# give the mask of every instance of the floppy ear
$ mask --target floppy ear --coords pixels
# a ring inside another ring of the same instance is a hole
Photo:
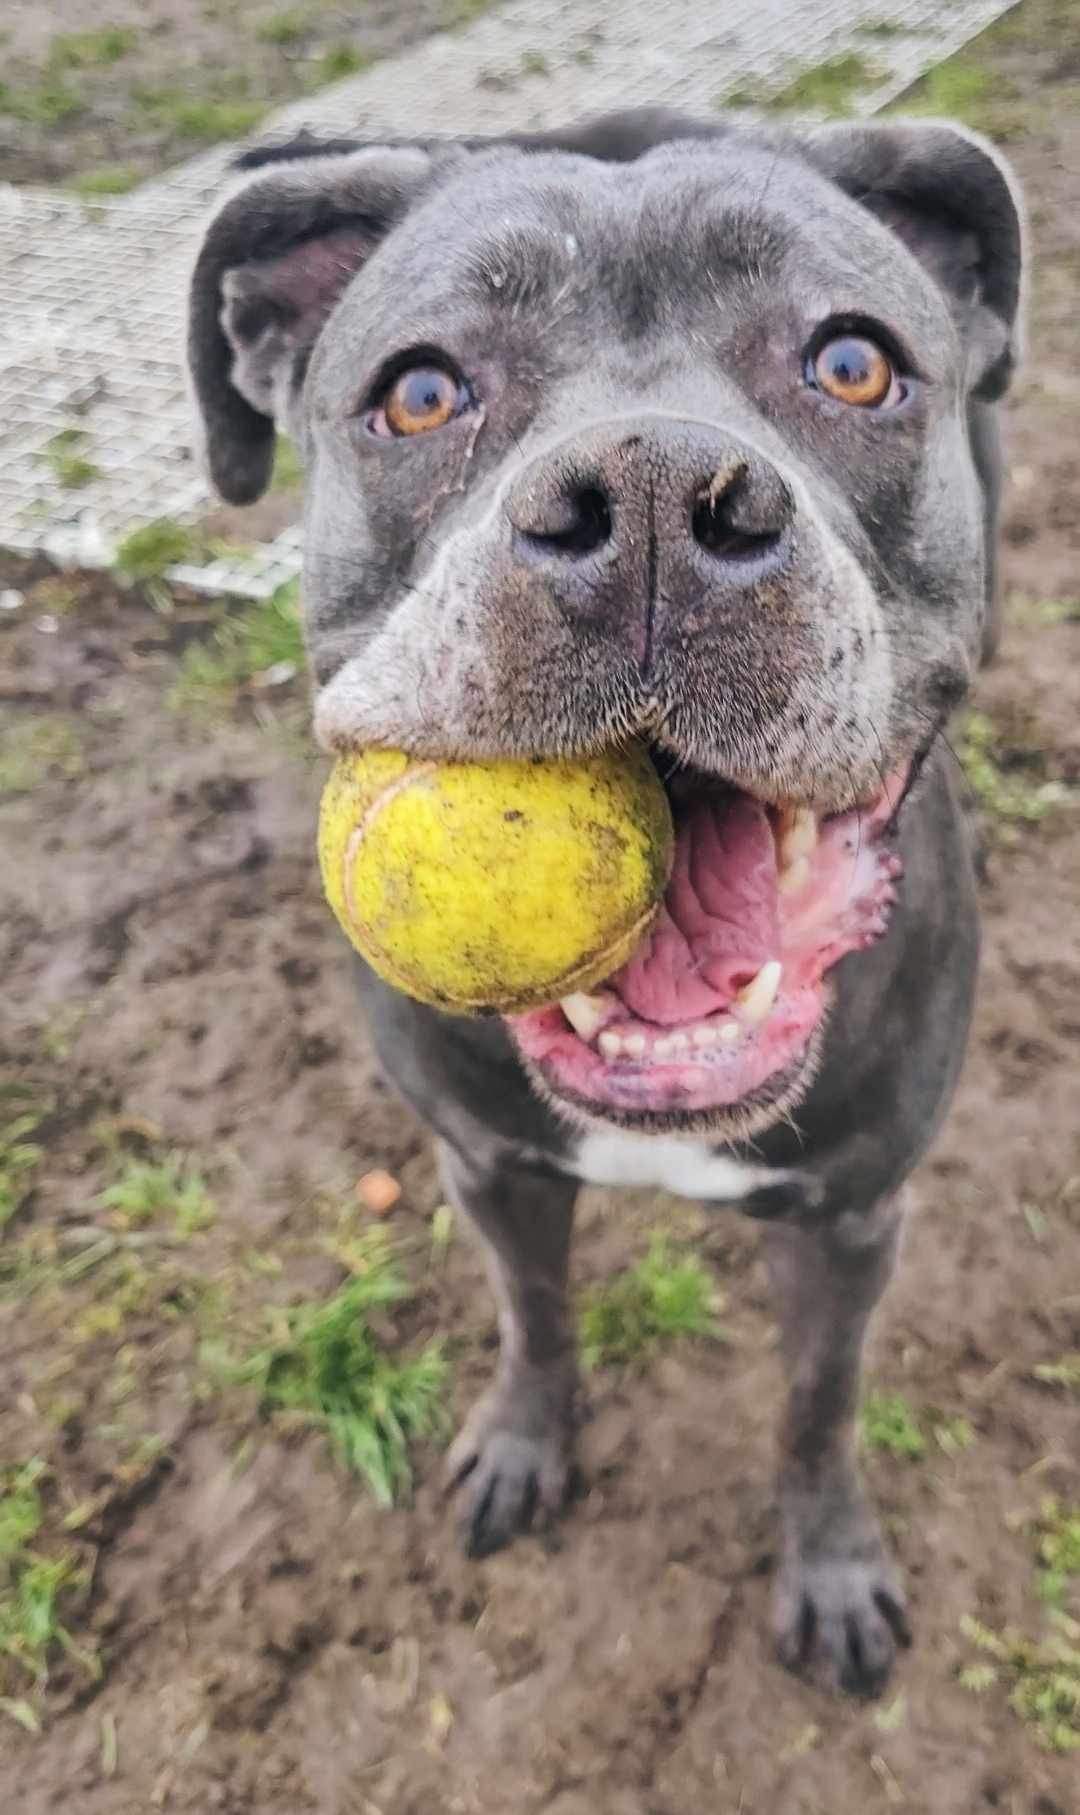
[[[1023,267],[1023,230],[1019,192],[1008,166],[988,141],[948,121],[901,120],[895,123],[827,127],[810,135],[805,145],[810,161],[890,228],[935,276],[951,303],[971,354],[971,395],[988,402],[999,398],[1007,387],[1018,358]]]
[[[255,177],[223,207],[207,231],[193,274],[189,308],[188,357],[195,393],[202,416],[211,478],[221,495],[231,503],[250,503],[266,488],[273,461],[276,420],[285,419],[300,390],[318,334],[353,276],[431,180],[435,160],[426,149],[403,146],[368,148],[337,156],[308,156]]]

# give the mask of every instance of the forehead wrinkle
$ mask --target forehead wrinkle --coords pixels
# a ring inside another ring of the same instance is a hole
[[[540,301],[548,292],[564,284],[571,261],[566,240],[551,232],[540,229],[533,231],[521,227],[487,237],[465,250],[462,271],[463,281],[481,301],[499,303],[511,310]]]

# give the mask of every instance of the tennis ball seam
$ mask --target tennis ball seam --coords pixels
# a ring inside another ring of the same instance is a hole
[[[380,814],[400,793],[415,783],[417,779],[435,772],[438,765],[429,761],[407,766],[401,776],[385,788],[370,802],[358,824],[350,835],[345,847],[344,856],[343,890],[350,919],[354,925],[361,919],[353,891],[354,862],[365,837]]]

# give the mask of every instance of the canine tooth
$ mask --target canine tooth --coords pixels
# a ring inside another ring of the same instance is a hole
[[[598,1042],[602,1055],[609,1059],[613,1059],[621,1056],[623,1049],[623,1042],[620,1036],[611,1032],[602,1032]]]
[[[638,1034],[631,1034],[622,1037],[623,1052],[632,1057],[640,1057],[644,1055],[647,1043],[644,1035]]]
[[[777,881],[778,890],[782,894],[792,894],[801,890],[807,883],[810,873],[810,862],[808,857],[803,854],[779,869]]]
[[[782,974],[782,966],[779,960],[774,959],[766,962],[749,984],[739,991],[735,999],[735,1006],[740,1012],[740,1018],[744,1024],[755,1027],[765,1021],[773,1008],[779,988]]]
[[[725,1044],[733,1044],[739,1041],[742,1035],[742,1030],[735,1020],[731,1019],[724,1022],[718,1031],[718,1039]]]
[[[559,1006],[569,1022],[581,1039],[590,1044],[607,1017],[606,1005],[602,997],[592,996],[582,992],[575,992],[560,1000]]]
[[[813,810],[804,806],[787,809],[781,818],[777,840],[780,868],[784,869],[811,855],[815,849],[818,841],[818,824]]]
[[[711,1024],[702,1024],[694,1029],[691,1036],[694,1046],[702,1049],[714,1046],[721,1037],[721,1030]]]

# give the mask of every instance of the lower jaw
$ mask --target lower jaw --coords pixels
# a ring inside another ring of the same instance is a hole
[[[801,1100],[814,1074],[819,1038],[828,1007],[827,985],[823,983],[781,993],[763,1026],[741,1028],[727,1015],[710,1017],[706,1023],[663,1032],[682,1034],[678,1053],[668,1056],[647,1055],[608,1059],[574,1033],[557,1006],[515,1017],[507,1023],[515,1044],[531,1075],[551,1102],[577,1118],[653,1130],[677,1128],[743,1138],[763,1130]],[[713,1038],[707,1045],[694,1043],[712,1023]]]

